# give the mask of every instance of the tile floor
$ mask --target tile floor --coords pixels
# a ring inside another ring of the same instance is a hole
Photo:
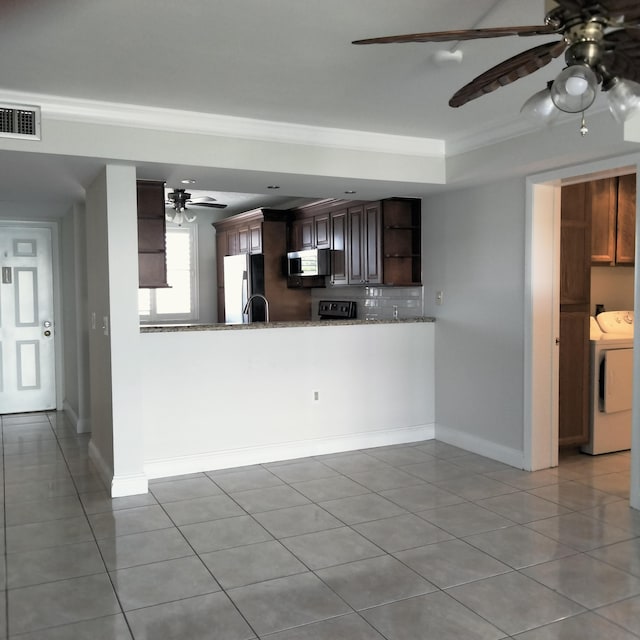
[[[110,499],[87,458],[88,436],[76,436],[59,413],[2,417],[4,520],[2,570],[6,608],[0,608],[0,638],[27,640],[256,640],[495,640],[512,637],[521,640],[629,640],[640,638],[640,514],[628,508],[629,452],[594,458],[578,454],[563,456],[560,468],[529,474],[436,441],[325,456],[153,481],[149,495]]]

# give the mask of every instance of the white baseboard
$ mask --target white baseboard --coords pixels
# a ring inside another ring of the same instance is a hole
[[[148,477],[144,474],[135,474],[137,475],[118,476],[114,476],[111,483],[111,497],[121,497],[148,493]]]
[[[146,477],[150,479],[257,464],[356,450],[360,449],[434,439],[434,424],[346,435],[334,437],[292,442],[274,445],[237,449],[146,461],[144,467]]]
[[[90,420],[86,419],[79,419],[76,426],[76,431],[78,434],[89,433],[91,432]]]
[[[63,410],[65,414],[69,419],[78,434],[82,433],[86,433],[90,432],[90,424],[88,419],[84,418],[79,418],[76,412],[72,406],[66,399],[63,403]]]
[[[114,475],[112,471],[97,448],[92,439],[89,443],[89,457],[96,467],[107,488],[110,487],[111,497],[121,497],[148,493],[148,479],[145,474],[125,475],[118,476]]]
[[[519,469],[525,468],[523,451],[518,450],[503,446],[479,437],[447,427],[438,423],[435,427],[435,438],[440,441],[495,460]]]
[[[92,461],[101,477],[106,487],[110,487],[113,477],[113,473],[111,468],[106,462],[92,439],[91,439],[88,446],[89,459]]]
[[[78,416],[74,409],[67,400],[64,400],[62,409],[66,416],[72,424],[77,431],[77,427],[79,420]]]

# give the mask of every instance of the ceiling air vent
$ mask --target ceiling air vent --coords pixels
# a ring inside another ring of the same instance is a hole
[[[19,138],[40,139],[40,108],[33,106],[0,104],[0,137]]]

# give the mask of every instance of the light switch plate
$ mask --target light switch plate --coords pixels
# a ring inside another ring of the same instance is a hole
[[[437,305],[442,305],[443,303],[443,291],[437,291],[436,293],[435,300]]]

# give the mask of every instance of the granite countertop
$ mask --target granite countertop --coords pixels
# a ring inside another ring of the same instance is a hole
[[[409,318],[394,320],[366,320],[362,319],[294,321],[258,322],[247,324],[178,324],[156,325],[140,325],[140,333],[151,333],[197,331],[242,330],[268,329],[277,328],[322,327],[340,325],[363,325],[386,324],[429,323],[435,322],[435,317],[423,317]]]

